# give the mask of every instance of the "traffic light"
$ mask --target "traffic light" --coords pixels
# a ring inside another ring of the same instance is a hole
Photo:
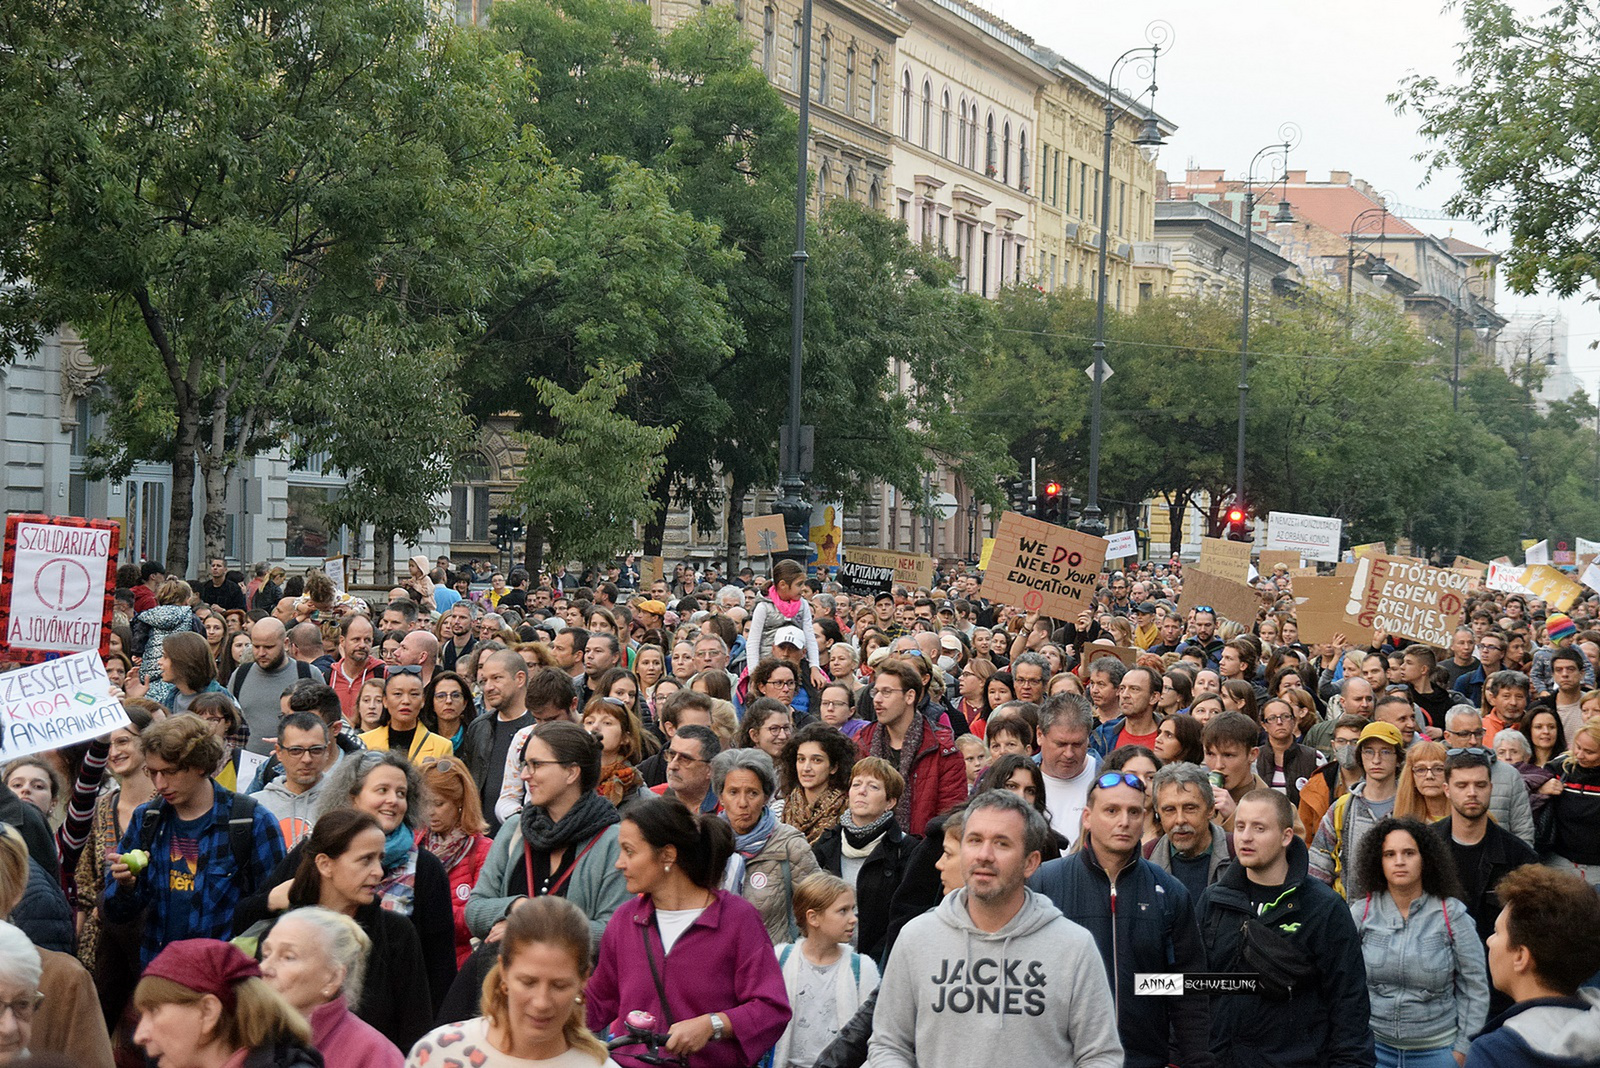
[[[497,514],[491,518],[490,524],[494,542],[499,549],[509,552],[524,536],[526,531],[525,522],[519,517],[502,514]]]
[[[1229,540],[1248,542],[1253,540],[1253,523],[1250,517],[1248,505],[1243,500],[1237,500],[1229,506],[1225,518],[1224,536]]]
[[[1009,510],[1021,514],[1028,515],[1030,510],[1032,493],[1030,480],[1020,475],[1006,483]]]
[[[1046,483],[1039,501],[1038,518],[1050,524],[1061,524],[1065,519],[1065,503],[1062,487],[1059,482],[1052,480]]]

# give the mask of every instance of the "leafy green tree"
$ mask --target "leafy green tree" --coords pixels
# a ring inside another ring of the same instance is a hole
[[[1506,0],[1464,0],[1455,7],[1462,17],[1467,37],[1459,47],[1454,82],[1432,75],[1410,75],[1390,98],[1403,112],[1412,111],[1421,119],[1420,132],[1437,146],[1419,156],[1430,164],[1430,173],[1455,172],[1460,191],[1446,201],[1447,210],[1510,237],[1505,257],[1508,281],[1515,291],[1529,294],[1544,286],[1565,297],[1600,278],[1600,258],[1593,239],[1593,220],[1600,211],[1600,193],[1590,177],[1600,166],[1596,137],[1596,100],[1600,98],[1600,25],[1588,0],[1559,0],[1529,12]]]
[[[518,92],[521,76],[509,58],[485,51],[477,37],[432,20],[422,0],[210,0],[151,6],[127,0],[64,0],[54,4],[9,5],[2,16],[8,56],[0,68],[0,272],[12,282],[0,297],[0,338],[31,352],[44,332],[71,322],[108,373],[110,430],[100,454],[105,472],[121,473],[137,460],[170,461],[173,473],[169,566],[186,572],[195,478],[202,480],[206,552],[221,550],[227,478],[241,461],[281,443],[277,426],[289,386],[316,364],[316,349],[342,337],[330,324],[378,314],[416,320],[456,314],[479,298],[502,259],[516,256],[514,197],[485,196],[538,185],[541,167],[523,168],[516,183],[501,183],[493,173],[519,146],[502,101]]]

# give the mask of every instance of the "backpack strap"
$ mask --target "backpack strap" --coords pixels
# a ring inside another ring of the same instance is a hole
[[[1456,943],[1455,942],[1451,920],[1449,914],[1447,899],[1441,899],[1441,905],[1448,938],[1453,951]]]
[[[253,661],[247,661],[242,664],[236,672],[232,681],[231,690],[236,699],[240,696],[245,680],[249,673],[253,665]]]
[[[240,792],[235,792],[232,799],[228,830],[231,853],[235,862],[236,878],[245,878],[247,889],[254,891],[254,881],[247,877],[252,859],[254,836],[254,816],[258,806],[257,802]]]
[[[305,680],[312,678],[312,669],[311,665],[301,660],[295,659],[298,679]]]

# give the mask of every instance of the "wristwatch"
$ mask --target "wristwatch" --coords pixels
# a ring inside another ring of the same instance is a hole
[[[711,1013],[710,1017],[712,1032],[711,1039],[715,1041],[720,1040],[724,1037],[724,1026],[722,1018],[719,1013]]]

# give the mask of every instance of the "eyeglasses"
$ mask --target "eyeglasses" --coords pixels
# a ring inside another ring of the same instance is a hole
[[[520,761],[517,766],[519,774],[531,771],[535,771],[539,768],[545,766],[562,766],[572,763],[556,760],[543,760],[527,758]]]
[[[1494,752],[1482,746],[1473,746],[1461,748],[1447,748],[1446,752],[1448,757],[1454,757],[1464,755],[1476,756],[1494,760]]]
[[[1269,724],[1281,724],[1294,722],[1295,716],[1288,714],[1279,714],[1265,717],[1262,722]]]
[[[450,757],[444,757],[431,756],[422,758],[419,762],[419,765],[424,768],[436,767],[442,770],[448,771],[453,769],[457,766],[457,762]]]
[[[669,764],[680,763],[709,763],[702,758],[669,748],[665,755],[665,762]]]
[[[308,755],[320,757],[326,754],[329,747],[325,744],[310,746],[292,746],[279,750],[286,756],[293,759],[300,759]]]
[[[420,677],[423,672],[422,665],[406,665],[392,667],[392,674],[412,675]]]
[[[465,703],[467,699],[465,694],[458,691],[436,691],[434,698],[435,701],[448,701]]]
[[[1440,778],[1444,776],[1446,769],[1445,765],[1435,764],[1430,765],[1417,765],[1412,767],[1413,777],[1426,778]]]
[[[1480,740],[1484,739],[1486,735],[1485,729],[1481,728],[1469,731],[1465,731],[1446,729],[1445,733],[1452,736]]]
[[[0,1002],[0,1014],[9,1011],[19,1023],[26,1023],[30,1021],[44,1000],[44,996],[41,992],[9,1002]]]
[[[199,717],[206,722],[216,723],[227,722],[229,718],[217,711],[206,710],[198,713]]]
[[[1146,789],[1145,783],[1137,776],[1131,773],[1121,772],[1108,772],[1098,777],[1095,784],[1100,788],[1107,789],[1122,785],[1134,788],[1144,793]]]
[[[767,685],[783,689],[797,689],[797,681],[793,679],[784,680],[776,679],[769,679]]]

